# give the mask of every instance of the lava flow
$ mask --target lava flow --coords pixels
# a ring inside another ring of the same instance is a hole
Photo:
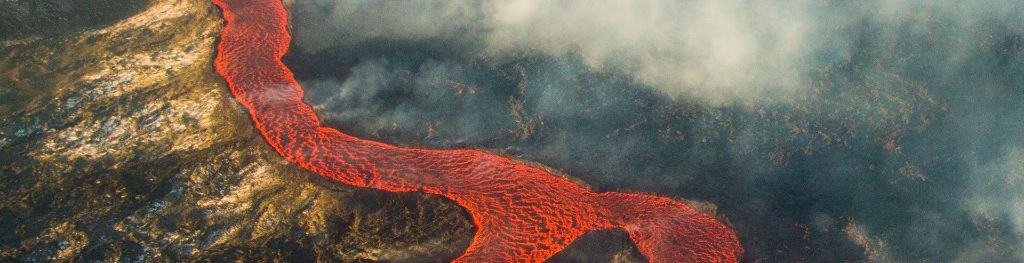
[[[541,262],[564,248],[587,231],[617,228],[625,229],[640,251],[652,262],[737,262],[743,250],[732,230],[711,218],[669,198],[631,193],[594,193],[577,184],[539,168],[477,150],[434,150],[402,148],[378,142],[359,139],[322,126],[311,107],[302,101],[303,92],[292,73],[280,60],[289,47],[290,37],[287,30],[287,14],[280,0],[213,0],[222,10],[227,24],[222,33],[215,64],[217,72],[225,78],[234,96],[248,109],[255,124],[270,145],[288,161],[344,184],[396,192],[418,191],[447,197],[468,210],[478,230],[466,251],[454,262]]]

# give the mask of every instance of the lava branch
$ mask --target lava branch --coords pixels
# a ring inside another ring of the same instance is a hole
[[[396,192],[417,191],[444,196],[468,210],[478,229],[469,247],[455,262],[540,262],[557,253],[583,234],[591,231],[617,228],[624,229],[640,251],[652,262],[737,262],[743,251],[733,230],[712,218],[669,198],[631,193],[594,193],[577,184],[538,168],[499,156],[475,150],[435,150],[403,148],[353,137],[331,128],[321,126],[312,108],[302,101],[302,90],[292,73],[281,61],[290,44],[290,36],[287,30],[287,14],[280,0],[212,0],[221,9],[227,24],[222,33],[215,62],[216,70],[227,82],[234,96],[248,110],[255,125],[269,144],[288,161],[344,184]]]

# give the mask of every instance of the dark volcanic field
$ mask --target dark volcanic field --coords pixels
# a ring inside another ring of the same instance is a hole
[[[1021,203],[1024,199],[1024,61],[1024,20],[1019,16],[988,16],[950,17],[948,2],[903,12],[893,20],[886,18],[883,10],[839,4],[824,8],[848,20],[830,29],[825,40],[850,42],[845,54],[824,52],[808,58],[807,89],[784,97],[745,97],[724,103],[707,102],[695,97],[671,97],[618,68],[592,68],[579,53],[552,54],[541,47],[513,52],[493,51],[486,19],[474,16],[475,5],[360,4],[313,1],[294,3],[293,48],[285,60],[307,91],[306,98],[326,123],[356,136],[402,145],[433,148],[480,148],[550,165],[603,190],[647,192],[713,203],[736,230],[751,262],[923,261],[1024,262],[1024,223]],[[428,11],[388,11],[400,7],[451,10],[453,5],[471,10],[434,21]],[[411,32],[422,27],[438,32]]]
[[[0,40],[7,40],[31,36],[58,36],[62,34],[96,28],[110,25],[138,12],[152,2],[144,0],[80,0],[76,1],[56,0],[26,1],[11,0],[0,2],[0,26]]]

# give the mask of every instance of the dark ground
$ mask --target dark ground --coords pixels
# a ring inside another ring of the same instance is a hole
[[[306,97],[327,124],[355,135],[401,145],[435,148],[481,148],[553,166],[602,190],[645,192],[711,202],[737,231],[751,262],[828,262],[851,261],[892,262],[1024,262],[1024,206],[1024,157],[1024,34],[1022,16],[949,17],[944,7],[911,9],[894,21],[885,20],[877,9],[848,14],[849,22],[831,30],[851,39],[848,56],[826,53],[810,58],[809,89],[786,98],[756,97],[712,104],[696,98],[673,98],[635,79],[631,74],[611,68],[593,69],[576,54],[555,55],[537,50],[495,55],[486,43],[487,30],[469,26],[426,36],[402,33],[403,19],[385,16],[370,23],[344,19],[333,21],[331,12],[374,12],[376,5],[338,4],[336,8],[326,1],[296,2],[293,8],[295,41],[286,61],[307,91]]]

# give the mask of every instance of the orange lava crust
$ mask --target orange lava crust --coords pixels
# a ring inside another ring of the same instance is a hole
[[[743,250],[731,228],[670,198],[641,194],[608,192],[596,193],[568,180],[538,168],[499,156],[475,150],[437,150],[402,148],[382,143],[360,139],[321,125],[312,108],[302,101],[302,90],[292,73],[280,60],[289,47],[290,37],[287,30],[287,14],[280,0],[213,0],[222,10],[227,24],[222,33],[215,64],[217,72],[225,78],[234,96],[248,109],[255,124],[269,144],[288,161],[344,184],[395,192],[416,191],[439,195],[452,200],[469,212],[478,230],[466,251],[454,262],[541,262],[564,248],[586,232],[614,228],[624,229],[640,251],[652,262],[737,262]]]

